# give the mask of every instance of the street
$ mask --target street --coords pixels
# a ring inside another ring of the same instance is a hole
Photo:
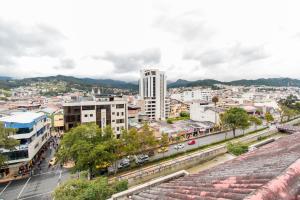
[[[180,149],[176,149],[174,148],[177,144],[173,144],[169,146],[169,150],[167,152],[163,153],[156,153],[154,156],[150,157],[150,160],[154,160],[172,155],[177,153],[182,152],[200,147],[200,146],[209,145],[209,144],[221,141],[225,139],[225,132],[217,134],[213,134],[198,138],[194,139],[197,142],[193,145],[188,145],[189,140],[178,144],[184,144],[185,146],[184,148]],[[227,134],[227,139],[232,138],[233,138],[233,134],[232,131],[228,131]],[[236,136],[244,135],[242,130],[236,130]],[[255,129],[256,128],[252,127],[245,131],[245,133],[248,133],[255,130]],[[261,128],[262,127],[258,127],[257,129]]]
[[[41,199],[45,200],[52,199],[51,194],[59,184],[67,180],[71,176],[68,170],[63,168],[61,169],[59,165],[49,167],[49,162],[53,157],[55,152],[54,148],[51,147],[46,150],[43,155],[44,155],[45,159],[43,159],[39,165],[36,165],[33,171],[33,175],[27,178],[20,179],[11,181],[7,183],[0,183],[0,199],[9,200],[24,199],[30,200]]]
[[[24,179],[17,180],[2,184],[0,186],[1,193],[0,198],[7,200],[26,199],[30,200],[41,199],[45,200],[52,199],[51,194],[57,186],[58,186],[59,182],[63,182],[69,178],[70,174],[66,169],[61,170],[59,169],[53,169],[55,170],[44,173],[35,175],[31,177]]]

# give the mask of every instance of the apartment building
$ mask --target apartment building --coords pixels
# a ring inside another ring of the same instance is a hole
[[[183,102],[196,100],[200,100],[210,102],[212,101],[212,91],[207,89],[203,90],[197,89],[199,90],[184,91],[180,93],[176,93],[171,95],[171,99],[175,99]]]
[[[95,122],[100,128],[104,128],[105,126],[110,125],[114,131],[117,137],[119,137],[121,133],[122,129],[128,129],[128,108],[127,101],[121,97],[111,96],[103,97],[92,100],[78,100],[71,102],[67,102],[63,104],[64,114],[64,123],[66,131],[79,124],[91,122]]]
[[[168,115],[169,110],[169,106],[166,106],[166,98],[167,90],[166,77],[165,73],[156,69],[144,69],[140,71],[139,90],[139,94],[142,100],[144,100],[144,108],[143,112],[147,115],[150,120],[164,120]]]
[[[0,175],[4,177],[10,174],[17,174],[20,170],[20,168],[24,169],[28,169],[29,165],[31,165],[32,161],[38,153],[42,147],[48,140],[51,137],[50,132],[50,125],[49,121],[47,117],[44,113],[26,112],[16,112],[1,118],[0,117],[0,122],[2,122],[5,128],[13,128],[17,131],[9,136],[20,141],[20,144],[14,150],[0,149],[1,154],[7,157],[7,162],[8,166],[6,169],[2,169]]]

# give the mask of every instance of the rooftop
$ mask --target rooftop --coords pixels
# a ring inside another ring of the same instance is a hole
[[[300,132],[284,137],[257,150],[249,152],[230,161],[207,170],[201,172],[197,174],[190,175],[167,182],[161,184],[147,189],[132,196],[132,199],[138,200],[153,199],[193,199],[214,200],[218,199],[227,200],[240,200],[244,199],[251,200],[293,200],[300,199]]]
[[[11,113],[11,115],[0,118],[0,121],[4,122],[15,123],[30,123],[37,119],[38,118],[44,115],[44,113],[28,112],[13,112],[15,113]]]

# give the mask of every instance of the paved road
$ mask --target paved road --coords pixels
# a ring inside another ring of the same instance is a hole
[[[52,150],[48,149],[44,154],[45,158],[40,165],[41,169],[35,168],[33,177],[26,178],[18,180],[14,180],[7,183],[0,184],[0,199],[9,200],[23,199],[30,200],[36,200],[41,199],[45,200],[52,199],[51,194],[58,185],[60,183],[65,182],[70,176],[70,172],[66,169],[62,169],[58,166],[50,167],[49,169],[48,165],[49,161],[53,156],[55,152],[52,147]]]
[[[51,194],[56,187],[58,186],[59,182],[63,182],[69,178],[70,174],[66,169],[61,170],[57,169],[53,169],[55,170],[40,174],[24,179],[17,180],[9,182],[5,184],[0,184],[1,193],[0,198],[7,200],[14,200],[19,199],[26,200],[24,199],[30,200],[34,200],[43,199],[48,200],[52,199]]]
[[[184,152],[184,151],[193,149],[197,148],[201,146],[208,145],[212,143],[218,142],[224,140],[225,138],[226,132],[222,132],[224,133],[214,134],[208,135],[204,137],[202,137],[195,139],[196,143],[193,145],[188,145],[188,141],[187,141],[180,143],[185,145],[186,146],[182,149],[178,149],[178,150],[174,148],[176,144],[173,144],[169,146],[169,151],[165,152],[164,154],[162,153],[154,153],[156,154],[149,159],[154,160],[161,158],[165,156],[169,156],[175,154],[179,152]],[[233,138],[233,134],[232,131],[228,131],[227,133],[227,137],[226,138]],[[236,136],[243,135],[243,131],[241,130],[236,130]],[[246,131],[244,132],[247,133],[255,130],[255,128],[253,126]]]

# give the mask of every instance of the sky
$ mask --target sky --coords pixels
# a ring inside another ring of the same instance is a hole
[[[0,76],[8,76],[19,78],[55,75],[59,74],[79,77],[106,78],[129,81],[137,80],[139,76],[139,70],[145,68],[155,68],[166,72],[169,80],[184,79],[188,80],[211,79],[226,81],[241,79],[249,79],[279,77],[300,78],[300,14],[299,10],[300,1],[296,0],[162,0],[30,0],[0,0]]]

